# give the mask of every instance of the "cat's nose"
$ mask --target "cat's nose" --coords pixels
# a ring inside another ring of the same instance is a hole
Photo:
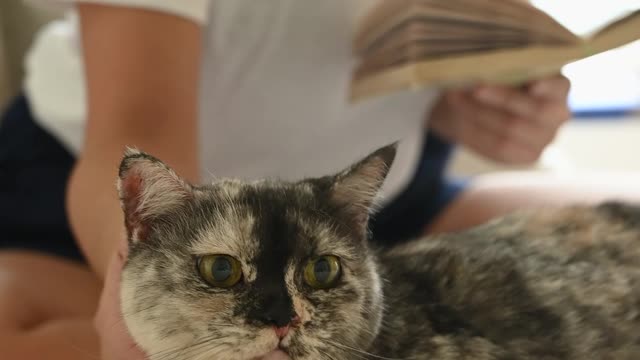
[[[289,324],[285,326],[281,327],[274,327],[275,332],[279,339],[283,339],[289,332],[290,328]]]
[[[272,325],[277,328],[287,327],[294,321],[297,315],[293,314],[291,310],[280,309],[280,311],[267,311],[258,318],[265,324]]]
[[[291,328],[292,327],[296,327],[300,325],[300,318],[297,314],[291,319],[290,323],[284,326],[274,326],[274,328],[275,332],[279,339],[283,339],[289,332]]]
[[[282,327],[290,325],[290,324],[297,314],[294,312],[292,301],[284,285],[277,284],[270,287],[266,287],[256,288],[256,296],[258,301],[251,307],[248,313],[248,318],[258,324],[269,326]]]

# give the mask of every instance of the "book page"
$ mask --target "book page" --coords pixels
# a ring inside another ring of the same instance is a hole
[[[528,33],[530,38],[535,38],[542,42],[568,44],[577,42],[578,38],[572,33],[545,13],[521,0],[446,0],[383,0],[366,16],[362,19],[354,40],[354,47],[357,53],[363,52],[372,44],[406,22],[420,22],[446,25],[450,23],[456,26],[473,26],[490,27],[520,33]]]
[[[606,26],[606,27],[598,32],[587,41],[587,50],[593,53],[601,52],[624,45],[630,42],[640,40],[640,10],[639,10],[626,17]]]
[[[424,13],[433,16],[439,14],[444,17],[467,19],[468,21],[487,22],[496,25],[529,32],[540,37],[545,37],[556,40],[553,42],[573,43],[577,40],[575,35],[547,14],[525,1],[519,0],[492,0],[488,1],[468,0],[436,0],[432,2],[421,2]]]
[[[382,50],[418,42],[441,42],[448,41],[462,43],[467,42],[471,45],[478,42],[489,43],[501,43],[505,41],[512,41],[522,45],[536,42],[548,43],[552,41],[544,41],[527,32],[493,26],[492,24],[485,24],[451,21],[440,21],[439,19],[421,18],[417,19],[404,21],[388,31],[382,36],[369,43],[363,48],[359,50],[359,54],[366,59],[370,56],[376,56]]]

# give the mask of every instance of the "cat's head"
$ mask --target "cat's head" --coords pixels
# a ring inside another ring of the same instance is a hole
[[[363,160],[336,175],[290,183],[278,181],[243,182],[234,180],[222,180],[206,186],[193,186],[184,181],[159,160],[138,151],[128,151],[121,165],[118,184],[129,242],[129,253],[122,279],[122,307],[126,325],[134,338],[153,360],[170,359],[255,359],[280,348],[294,359],[340,359],[359,358],[358,349],[368,348],[380,326],[382,311],[381,280],[378,275],[374,256],[367,246],[367,221],[377,193],[395,156],[395,145],[378,150]]]

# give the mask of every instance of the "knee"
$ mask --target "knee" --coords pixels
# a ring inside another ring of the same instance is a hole
[[[31,300],[25,288],[30,285],[24,283],[24,279],[19,275],[3,266],[0,266],[0,332],[4,332],[8,331],[15,332],[23,331],[27,330],[36,323],[39,316],[37,312],[33,311]]]

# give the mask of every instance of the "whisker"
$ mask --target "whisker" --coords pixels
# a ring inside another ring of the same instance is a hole
[[[364,350],[355,348],[338,342],[327,339],[325,339],[326,342],[334,345],[335,346],[350,350],[371,357],[378,359],[391,360],[403,360],[412,359],[410,358],[394,358],[386,357],[370,353]]]
[[[336,360],[336,359],[332,357],[332,356],[327,353],[320,350],[315,349],[318,351],[318,352],[326,357],[330,360]]]
[[[220,337],[212,336],[208,336],[198,339],[194,340],[186,345],[178,347],[172,349],[168,349],[152,354],[148,355],[155,360],[170,359],[174,359],[178,358],[182,360],[187,358],[191,353],[195,352],[207,347],[213,341],[223,339],[227,336]],[[214,348],[223,345],[221,344],[217,344]]]

